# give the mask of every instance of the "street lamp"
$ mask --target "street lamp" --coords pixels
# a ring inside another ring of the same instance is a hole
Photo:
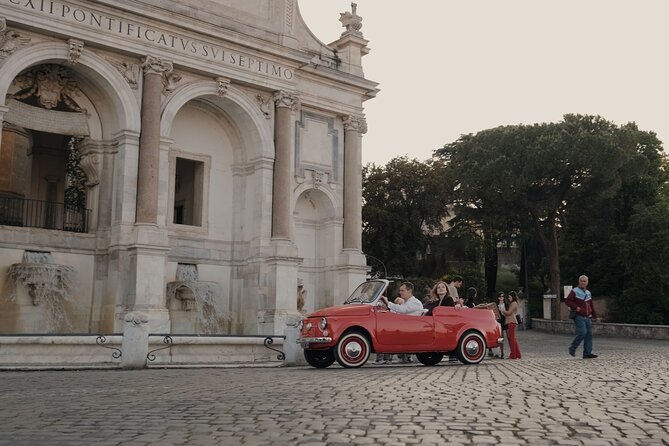
[[[385,264],[379,259],[373,256],[365,254],[365,256],[374,260],[381,264],[382,268],[383,266],[384,273],[383,278],[386,278],[387,276],[387,270]]]

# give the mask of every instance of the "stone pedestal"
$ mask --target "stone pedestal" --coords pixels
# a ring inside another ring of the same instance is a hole
[[[307,365],[307,363],[304,356],[302,347],[296,342],[299,336],[299,331],[294,323],[286,326],[284,331],[285,339],[283,345],[283,352],[285,356],[284,365],[289,366],[302,366]]]
[[[135,239],[133,245],[129,250],[129,256],[134,267],[133,273],[135,278],[134,295],[132,306],[132,311],[140,311],[148,316],[148,323],[151,333],[170,333],[169,313],[166,307],[165,294],[165,277],[166,259],[168,248],[166,229],[151,225],[144,225],[136,224],[135,229]]]
[[[544,294],[543,297],[543,315],[544,319],[548,319],[548,320],[552,319],[552,309],[553,303],[557,297],[555,294]]]
[[[125,315],[125,323],[122,342],[122,359],[121,366],[126,369],[138,369],[145,368],[147,359],[149,338],[149,320],[148,315],[140,312],[131,312]]]
[[[337,296],[337,301],[333,302],[333,305],[341,305],[359,285],[367,279],[367,273],[369,268],[366,263],[366,257],[359,250],[353,249],[343,249],[338,258],[337,264],[341,266],[337,269],[338,278],[335,283],[334,295]]]
[[[293,324],[302,317],[296,308],[296,301],[297,269],[302,260],[297,255],[297,248],[292,242],[283,240],[272,240],[269,251],[265,253],[266,261],[262,267],[261,277],[264,276],[262,289],[262,293],[267,296],[274,297],[274,301],[269,301],[265,308],[258,308],[258,334],[269,335],[282,335],[287,324]]]

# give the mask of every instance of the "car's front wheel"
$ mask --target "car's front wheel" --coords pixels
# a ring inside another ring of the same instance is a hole
[[[360,367],[366,363],[370,355],[370,344],[367,338],[362,334],[358,332],[349,332],[342,336],[336,346],[335,355],[337,361],[342,367],[351,368]]]
[[[473,331],[467,331],[460,339],[457,352],[458,359],[465,364],[478,364],[484,359],[486,351],[486,346],[484,338],[479,332]]]
[[[329,349],[314,350],[306,349],[304,351],[304,356],[308,364],[314,367],[319,368],[326,368],[333,364],[335,360],[333,349],[329,347]]]
[[[421,364],[428,366],[432,366],[438,364],[443,358],[443,353],[429,352],[431,353],[416,353],[416,357]]]

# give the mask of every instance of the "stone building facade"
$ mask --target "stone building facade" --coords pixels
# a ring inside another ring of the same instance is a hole
[[[303,308],[307,311],[341,302],[366,275],[366,262],[361,250],[361,143],[366,127],[362,104],[377,93],[376,83],[364,78],[361,59],[369,51],[355,7],[339,17],[344,29],[340,39],[327,45],[315,38],[301,18],[296,0],[0,0],[0,291],[0,333],[106,333],[122,331],[125,313],[137,310],[148,314],[151,333],[198,332],[230,334],[281,334],[286,323],[297,316],[296,295],[298,281],[309,292]]]

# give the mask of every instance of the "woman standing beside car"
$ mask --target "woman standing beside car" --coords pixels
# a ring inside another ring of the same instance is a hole
[[[521,354],[518,342],[516,336],[516,329],[518,324],[517,320],[518,302],[518,297],[514,291],[508,293],[508,308],[503,313],[505,319],[505,323],[507,327],[507,333],[511,351],[508,359],[521,359]]]

